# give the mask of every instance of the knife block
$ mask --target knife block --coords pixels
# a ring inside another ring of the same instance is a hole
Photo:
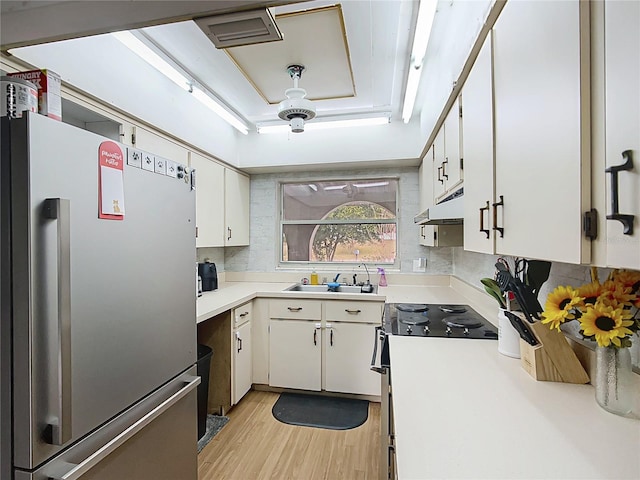
[[[520,339],[521,364],[523,369],[537,380],[581,384],[589,383],[590,379],[564,335],[560,332],[553,330],[539,322],[527,323],[540,344],[532,346]]]

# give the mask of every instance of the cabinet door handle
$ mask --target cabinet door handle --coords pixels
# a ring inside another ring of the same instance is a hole
[[[625,161],[625,164],[610,167],[605,169],[605,172],[611,174],[611,201],[612,213],[606,216],[607,220],[613,220],[620,221],[623,225],[623,235],[633,235],[634,231],[633,226],[635,215],[627,214],[620,214],[619,209],[619,194],[618,173],[621,171],[633,170],[633,165],[632,150],[626,150],[622,152],[622,156]]]
[[[333,342],[334,330],[332,329],[330,329],[330,346],[333,346]]]
[[[249,312],[245,312],[238,315],[241,317],[246,317],[244,316],[248,315]]]
[[[441,176],[441,172],[443,171],[443,167],[441,163],[441,166],[437,168],[438,172],[438,181],[442,184],[444,184],[444,180]]]
[[[314,346],[317,345],[317,330],[319,329],[315,328],[314,327],[313,340]]]
[[[287,309],[291,312],[298,312],[302,310],[302,307],[287,307]]]
[[[490,235],[490,230],[484,228],[484,210],[486,210],[488,214],[489,212],[490,206],[489,201],[486,201],[486,206],[484,207],[479,208],[480,216],[480,227],[479,231],[486,234],[486,238],[489,239]]]
[[[230,227],[227,227],[228,233],[227,240],[230,240],[232,236],[232,231]]]
[[[500,233],[500,238],[504,237],[504,228],[502,227],[498,227],[497,224],[497,207],[500,206],[504,207],[503,195],[499,195],[500,201],[492,204],[493,208],[493,226],[492,228]]]
[[[361,310],[359,309],[354,309],[356,310],[350,309],[345,309],[345,313],[346,312],[350,314],[357,314],[361,313]]]
[[[446,157],[444,162],[442,162],[442,174],[443,178],[447,179],[448,181],[448,175],[445,170],[445,164],[448,164],[448,157]]]
[[[236,332],[237,344],[237,352],[239,353],[242,349],[242,340],[238,332]]]

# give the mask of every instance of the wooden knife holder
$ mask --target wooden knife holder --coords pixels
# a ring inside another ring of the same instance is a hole
[[[537,380],[581,384],[585,384],[590,381],[589,377],[572,348],[563,334],[539,322],[529,323],[523,318],[538,340],[538,345],[533,346],[520,339],[521,367]]]

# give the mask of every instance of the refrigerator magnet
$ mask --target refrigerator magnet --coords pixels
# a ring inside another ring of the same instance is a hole
[[[125,208],[123,178],[124,156],[121,148],[117,143],[110,141],[103,141],[99,147],[98,192],[99,218],[103,219],[124,220]]]

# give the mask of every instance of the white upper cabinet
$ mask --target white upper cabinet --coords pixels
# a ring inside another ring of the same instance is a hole
[[[606,258],[609,267],[640,269],[640,49],[640,1],[609,1],[604,3],[605,11],[605,105],[606,165],[607,169],[606,180],[607,195],[606,218],[601,217],[600,225],[606,228]],[[617,213],[620,220],[611,218]],[[617,205],[617,212],[613,211]],[[617,179],[617,188],[614,186]]]
[[[445,158],[443,163],[442,176],[445,180],[445,189],[449,192],[457,189],[462,182],[462,174],[463,170],[461,148],[461,133],[460,126],[462,111],[462,104],[459,96],[458,99],[454,104],[448,114],[444,122],[445,140]]]
[[[434,204],[440,201],[453,191],[457,190],[462,182],[462,164],[460,142],[460,124],[461,106],[459,98],[454,104],[448,114],[433,143],[434,154],[433,167],[433,184]]]
[[[197,232],[196,247],[216,247],[249,245],[249,230],[250,220],[249,216],[250,186],[249,177],[227,168],[191,151],[191,161],[190,166],[196,170],[196,214]]]
[[[224,246],[224,192],[225,168],[221,165],[207,159],[191,151],[191,161],[190,166],[196,170],[196,247],[205,247]]]
[[[226,226],[225,237],[225,246],[240,246],[249,244],[250,206],[250,181],[249,177],[229,169],[225,169],[224,180],[225,183],[224,188],[225,222]]]
[[[158,155],[170,160],[186,165],[188,164],[188,157],[189,153],[187,149],[163,137],[138,126],[131,131],[135,138],[135,147],[144,151]]]
[[[496,247],[497,253],[572,263],[590,262],[590,242],[582,233],[582,213],[590,209],[590,115],[589,108],[588,9],[590,3],[576,0],[555,2],[508,0],[494,28],[495,156],[495,191],[497,202]]]
[[[491,51],[491,34],[486,39],[462,88],[462,96],[464,103],[464,114],[462,118],[463,146],[466,176],[464,198],[465,217],[464,224],[464,249],[489,254],[495,253],[495,245],[492,212],[492,204],[494,200],[493,103],[493,93],[491,71],[492,64]]]
[[[445,178],[442,174],[443,165],[445,160],[445,131],[444,126],[442,126],[435,137],[432,147],[433,151],[433,158],[432,179],[433,189],[432,187],[433,196],[431,205],[435,203],[435,199],[442,197],[446,189]]]

